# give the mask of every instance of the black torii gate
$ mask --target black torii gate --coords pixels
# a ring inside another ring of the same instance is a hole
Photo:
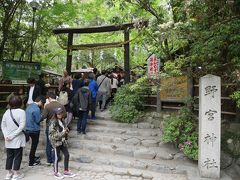
[[[116,25],[98,26],[94,27],[78,28],[57,28],[53,29],[53,33],[56,34],[68,34],[67,54],[66,69],[70,74],[71,72],[72,58],[72,54],[71,52],[75,50],[79,50],[95,48],[100,48],[98,49],[109,47],[111,48],[116,47],[120,47],[124,46],[124,61],[125,81],[126,83],[130,82],[130,54],[129,31],[134,28],[134,23],[124,23],[126,24]],[[97,33],[108,32],[112,32],[114,31],[123,31],[124,33],[124,42],[104,43],[91,44],[73,45],[73,34],[80,34]],[[147,21],[140,22],[142,26],[147,26]]]

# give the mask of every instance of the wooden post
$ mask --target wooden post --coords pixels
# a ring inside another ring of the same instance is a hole
[[[129,39],[129,30],[127,29],[125,30],[124,31],[124,42],[128,42],[124,44],[124,63],[125,79],[125,83],[129,83],[130,81],[130,54],[129,41],[128,43]]]
[[[72,49],[69,48],[73,45],[73,33],[68,33],[68,38],[67,53],[67,58],[66,65],[66,69],[69,75],[71,74],[72,59]]]
[[[240,122],[240,107],[239,109],[236,105],[236,122]],[[240,81],[237,81],[237,89],[235,90],[240,91]]]
[[[191,68],[187,68],[187,73],[188,71],[187,77],[188,85],[187,89],[188,87],[188,95],[192,98],[194,98],[194,89],[193,82],[193,78],[191,74],[192,74],[191,72]],[[189,102],[188,101],[187,107],[193,112],[194,112],[194,108],[193,103]]]
[[[157,77],[157,113],[161,113],[162,108],[162,104],[160,94],[161,79],[160,73],[161,61],[159,61],[162,59],[160,59],[158,60],[157,61],[157,70],[158,68],[157,74],[158,72]]]
[[[157,82],[158,80],[157,85],[157,113],[160,113],[162,109],[162,104],[160,94],[160,85],[161,81],[159,73],[158,75]]]

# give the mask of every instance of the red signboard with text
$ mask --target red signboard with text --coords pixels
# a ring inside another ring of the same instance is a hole
[[[148,75],[151,76],[156,76],[158,74],[159,70],[159,63],[160,63],[155,54],[154,54],[150,56],[148,60]]]

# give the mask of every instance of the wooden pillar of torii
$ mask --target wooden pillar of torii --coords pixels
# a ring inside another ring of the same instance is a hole
[[[68,34],[67,54],[66,69],[71,75],[72,57],[72,51],[78,50],[82,50],[87,49],[96,48],[100,49],[103,48],[124,47],[124,61],[125,81],[126,83],[130,82],[130,45],[129,41],[130,33],[130,29],[134,28],[134,23],[124,23],[126,24],[117,25],[99,26],[95,27],[79,28],[59,28],[53,29],[53,33],[56,34]],[[104,43],[91,44],[73,45],[73,35],[76,34],[100,33],[105,32],[112,32],[114,31],[123,31],[124,33],[124,42]],[[143,21],[144,25],[147,26],[147,21]]]

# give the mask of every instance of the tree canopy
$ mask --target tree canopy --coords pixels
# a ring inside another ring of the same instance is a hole
[[[144,19],[149,21],[149,28],[131,30],[131,59],[131,69],[139,66],[143,67],[146,63],[146,59],[153,53],[157,54],[161,61],[161,68],[163,72],[169,75],[173,75],[185,73],[186,71],[196,77],[209,73],[219,75],[223,77],[227,80],[233,81],[237,78],[233,72],[238,72],[240,61],[240,0],[220,0],[216,1],[204,0],[90,0],[72,1],[60,0],[49,0],[39,1],[39,7],[36,12],[34,33],[32,33],[33,29],[33,11],[30,5],[30,1],[20,0],[5,0],[0,2],[0,59],[29,61],[31,42],[34,42],[33,60],[41,62],[45,68],[61,71],[65,68],[66,55],[66,51],[62,49],[67,43],[67,37],[63,35],[53,35],[52,29],[58,27],[82,27],[115,24],[119,24],[129,22],[137,22]],[[82,66],[95,66],[99,68],[104,68],[111,67],[115,65],[123,65],[123,48],[113,48],[111,49],[89,49],[82,51],[73,51],[73,65],[72,69],[76,69]],[[104,33],[80,35],[74,37],[74,44],[85,44],[111,42],[120,42],[123,38],[122,32],[114,32],[112,33]]]

